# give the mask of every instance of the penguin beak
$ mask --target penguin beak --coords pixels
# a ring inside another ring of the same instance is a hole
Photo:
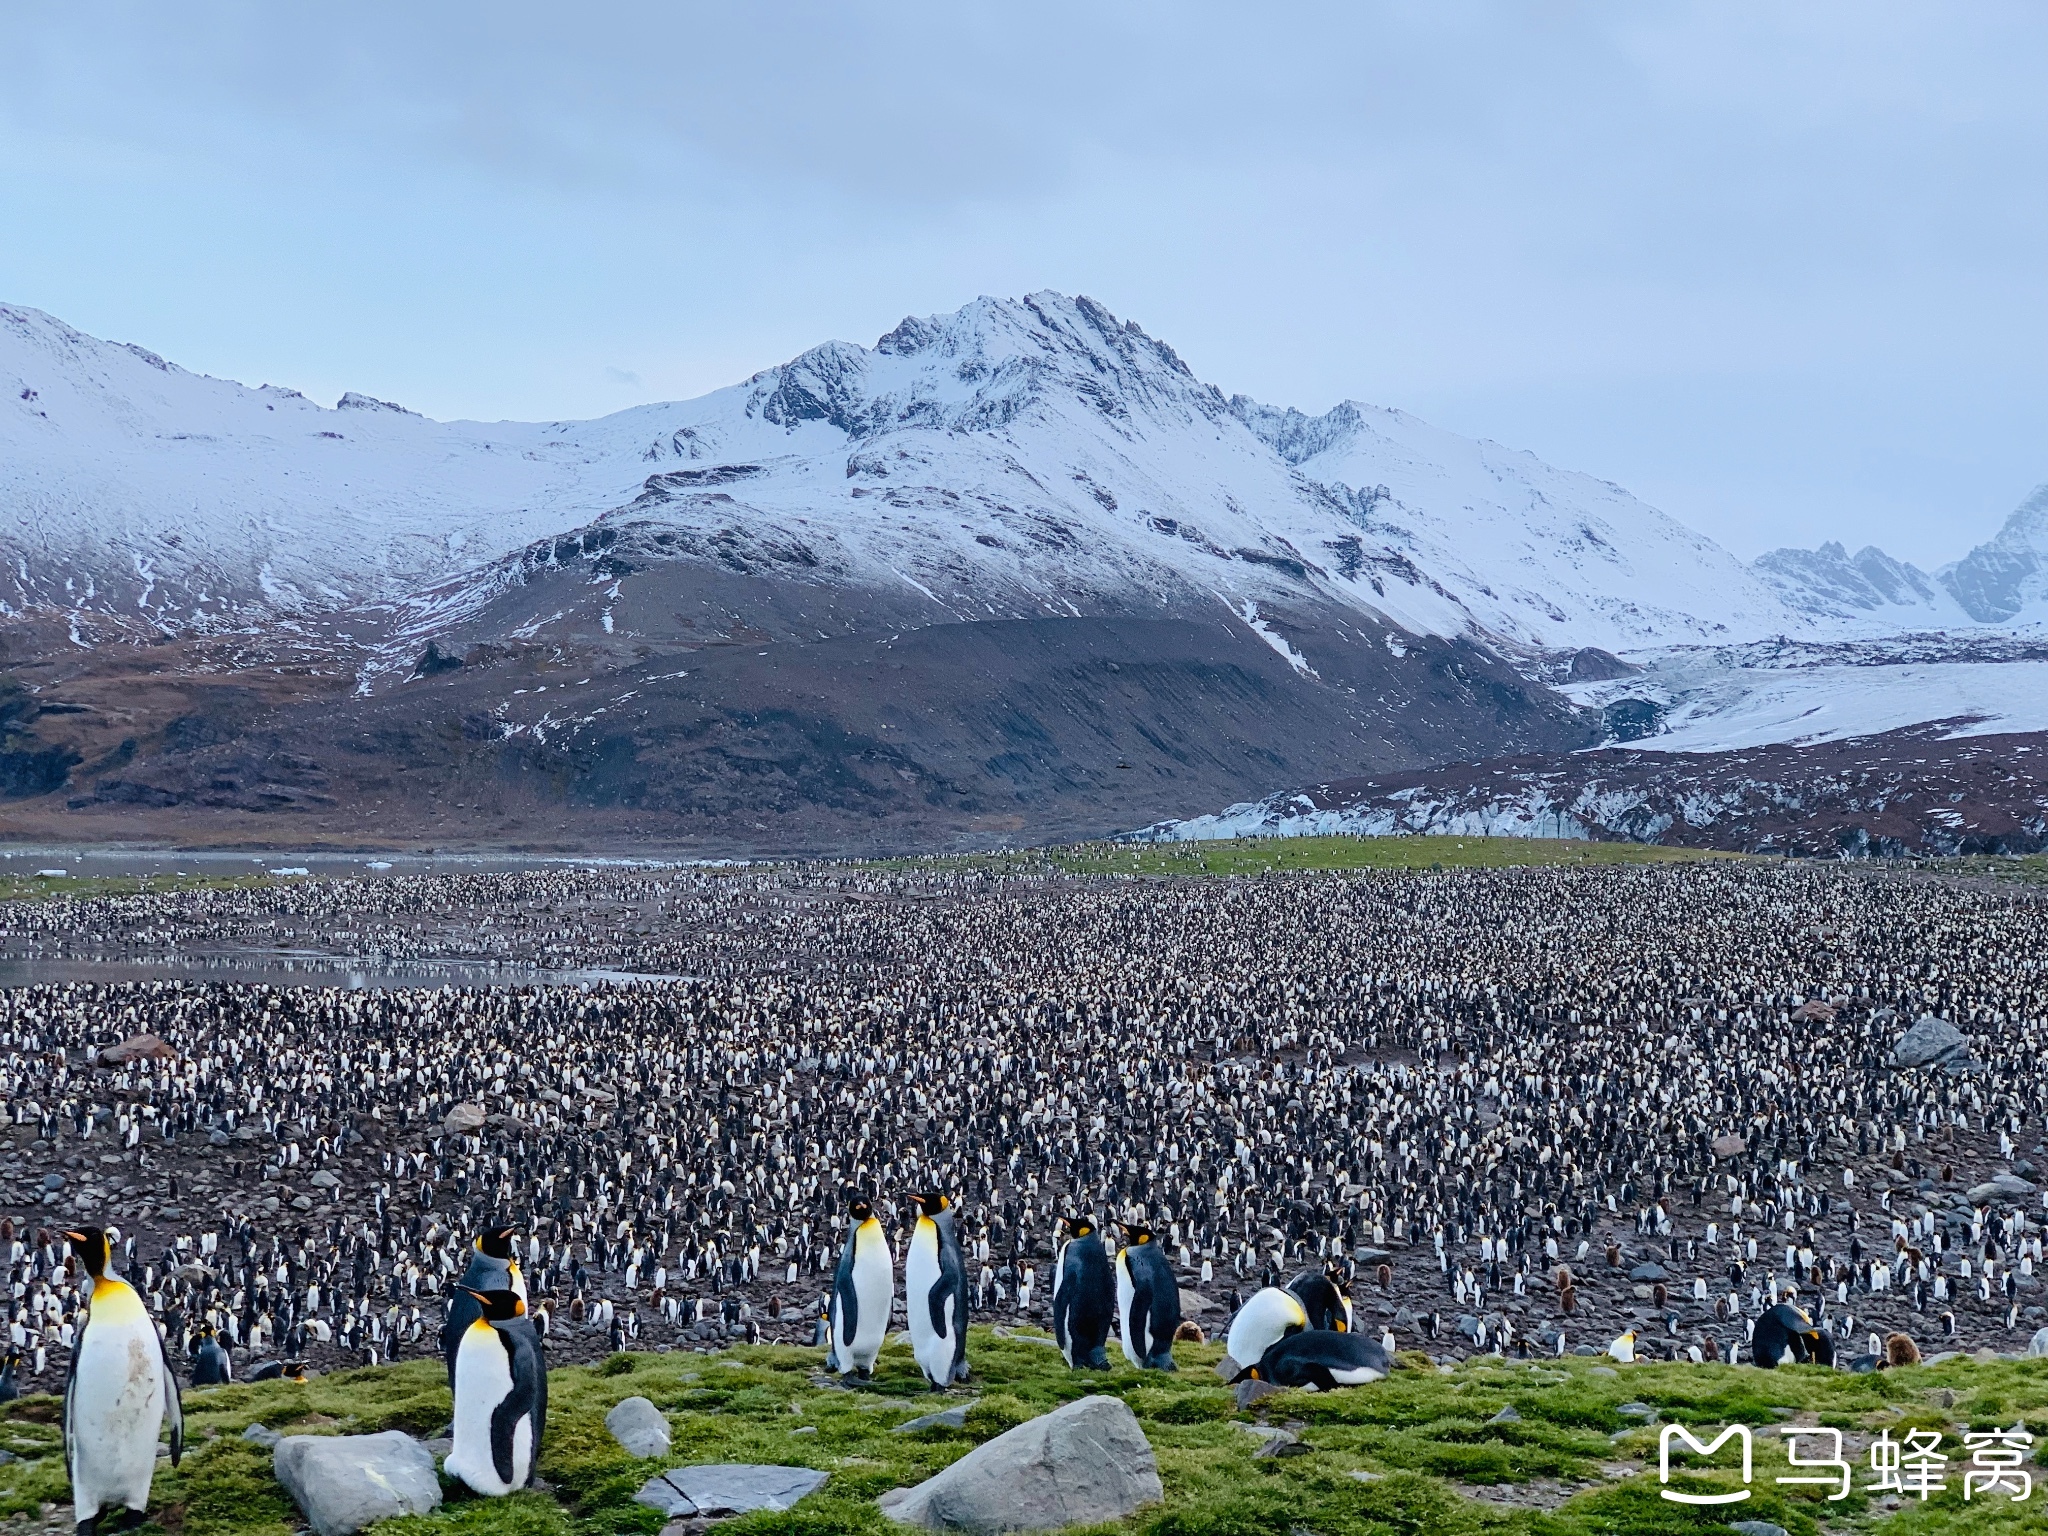
[[[467,1287],[457,1287],[462,1291],[476,1300],[481,1304],[487,1304],[488,1299],[484,1294]]]

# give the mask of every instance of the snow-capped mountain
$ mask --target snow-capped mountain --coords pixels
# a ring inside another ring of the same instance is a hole
[[[1547,465],[1533,455],[1439,430],[1403,412],[1347,401],[1319,417],[1264,407],[1239,395],[1232,407],[1254,432],[1301,475],[1340,496],[1372,538],[1430,577],[1482,631],[1523,646],[1547,651],[1592,646],[1611,651],[1802,632],[1812,625],[1785,605],[1771,586],[1718,545],[1606,481]]]
[[[194,376],[140,349],[99,342],[32,310],[0,308],[0,530],[8,605],[136,614],[170,628],[227,612],[301,612],[390,599],[488,567],[541,540],[593,526],[637,529],[651,554],[743,562],[747,548],[804,551],[788,574],[910,595],[938,622],[1021,614],[1152,611],[1218,604],[1256,624],[1259,603],[1311,601],[1380,616],[1415,634],[1480,634],[1516,649],[1626,648],[1806,632],[1815,624],[1724,551],[1610,484],[1354,402],[1314,419],[1232,398],[1197,380],[1170,348],[1086,299],[1040,294],[905,322],[869,348],[834,342],[697,401],[643,406],[589,423],[439,423],[353,394],[329,411],[290,391]]]
[[[1972,618],[1941,580],[1870,545],[1851,555],[1840,542],[1826,542],[1813,551],[1783,547],[1760,556],[1751,566],[1787,605],[1811,618],[1852,630],[1863,626],[1883,633],[1971,624]]]
[[[1943,584],[1964,610],[1979,623],[2048,622],[2048,484],[2041,485],[2014,511],[1996,536],[1942,573]]]

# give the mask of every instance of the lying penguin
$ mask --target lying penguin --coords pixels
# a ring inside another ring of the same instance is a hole
[[[1256,1363],[1243,1367],[1233,1379],[1233,1385],[1250,1379],[1281,1387],[1303,1388],[1312,1387],[1326,1391],[1359,1386],[1383,1379],[1394,1369],[1391,1356],[1380,1344],[1357,1334],[1319,1328],[1292,1332],[1271,1346]]]
[[[1833,1367],[1836,1359],[1833,1337],[1826,1330],[1816,1326],[1804,1311],[1788,1303],[1781,1303],[1767,1310],[1758,1320],[1751,1341],[1754,1364],[1763,1369],[1773,1369],[1789,1354],[1796,1363],[1812,1363]]]

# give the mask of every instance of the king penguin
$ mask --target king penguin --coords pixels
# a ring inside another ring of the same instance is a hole
[[[183,1451],[182,1409],[177,1384],[157,1328],[133,1287],[105,1273],[111,1251],[105,1231],[89,1228],[64,1234],[91,1280],[89,1311],[76,1336],[63,1407],[63,1441],[79,1536],[94,1536],[103,1510],[122,1506],[140,1516],[147,1508],[161,1428],[169,1420],[171,1464],[178,1465]]]
[[[1229,1325],[1225,1351],[1240,1367],[1257,1364],[1281,1338],[1310,1327],[1310,1319],[1300,1297],[1289,1289],[1267,1287],[1256,1292],[1240,1309]]]
[[[905,1306],[913,1353],[927,1381],[936,1391],[966,1378],[966,1321],[968,1293],[965,1262],[948,1196],[927,1191],[915,1197],[920,1210],[907,1249],[905,1263]]]
[[[1147,1227],[1125,1224],[1126,1243],[1116,1257],[1117,1297],[1122,1322],[1121,1343],[1127,1358],[1134,1367],[1171,1371],[1177,1369],[1170,1347],[1181,1322],[1178,1286],[1169,1264]]]
[[[1360,1335],[1332,1330],[1313,1329],[1294,1332],[1275,1343],[1259,1361],[1242,1367],[1232,1381],[1256,1380],[1283,1387],[1314,1387],[1323,1391],[1362,1385],[1382,1379],[1392,1371],[1392,1361],[1386,1349]]]
[[[456,1345],[454,1392],[453,1445],[444,1462],[445,1471],[479,1494],[499,1498],[528,1485],[539,1457],[546,1412],[546,1369],[540,1344],[519,1295],[507,1288],[484,1293],[470,1292],[477,1314]]]
[[[510,1226],[496,1226],[483,1230],[473,1242],[471,1256],[448,1305],[441,1341],[452,1389],[457,1351],[470,1326],[483,1314],[473,1296],[509,1288],[525,1304],[528,1299],[526,1283],[513,1254],[512,1235],[515,1229]]]
[[[1106,1342],[1114,1320],[1117,1287],[1109,1255],[1094,1223],[1086,1217],[1062,1217],[1062,1225],[1068,1235],[1055,1258],[1053,1285],[1053,1329],[1056,1340],[1070,1368],[1107,1369]]]
[[[849,1208],[849,1225],[835,1277],[833,1293],[830,1364],[841,1373],[868,1377],[887,1335],[893,1292],[893,1254],[883,1229],[866,1197],[855,1197]]]
[[[1345,1332],[1352,1331],[1353,1317],[1351,1304],[1337,1277],[1325,1269],[1310,1268],[1299,1273],[1288,1282],[1287,1289],[1300,1300],[1312,1329]]]
[[[220,1342],[214,1329],[208,1325],[202,1325],[192,1348],[192,1383],[195,1387],[228,1384],[232,1379],[232,1361],[229,1351]]]

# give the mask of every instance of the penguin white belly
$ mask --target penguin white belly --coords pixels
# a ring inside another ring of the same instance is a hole
[[[842,1352],[842,1363],[864,1371],[871,1371],[887,1335],[893,1296],[893,1266],[889,1249],[878,1222],[860,1227],[855,1237],[855,1259],[851,1278],[859,1304],[855,1331]]]
[[[467,1329],[458,1348],[454,1390],[453,1445],[444,1463],[445,1471],[481,1495],[502,1496],[524,1486],[531,1465],[531,1418],[523,1415],[513,1428],[513,1480],[508,1482],[499,1476],[492,1447],[492,1417],[513,1387],[509,1352],[488,1323],[479,1321]]]
[[[911,1238],[905,1261],[906,1316],[914,1356],[927,1380],[943,1387],[949,1380],[952,1369],[951,1299],[946,1304],[947,1332],[934,1329],[929,1296],[941,1278],[938,1228],[927,1218],[920,1218]]]
[[[1061,1287],[1067,1282],[1065,1263],[1069,1243],[1061,1243],[1055,1251],[1052,1269],[1052,1300],[1051,1315],[1054,1321],[1055,1339],[1069,1368],[1074,1367],[1074,1341],[1060,1304]]]
[[[131,1293],[121,1298],[96,1297],[79,1349],[67,1415],[72,1444],[71,1465],[76,1520],[84,1521],[109,1508],[147,1509],[165,1403],[160,1345],[147,1314]]]
[[[1144,1346],[1147,1332],[1146,1321],[1136,1318],[1136,1291],[1125,1254],[1119,1250],[1115,1264],[1120,1345],[1130,1365],[1142,1368],[1145,1356]]]
[[[1278,1287],[1265,1287],[1247,1301],[1230,1324],[1226,1346],[1227,1353],[1240,1367],[1257,1364],[1271,1347],[1285,1337],[1290,1328],[1305,1328],[1309,1319],[1297,1298]]]

